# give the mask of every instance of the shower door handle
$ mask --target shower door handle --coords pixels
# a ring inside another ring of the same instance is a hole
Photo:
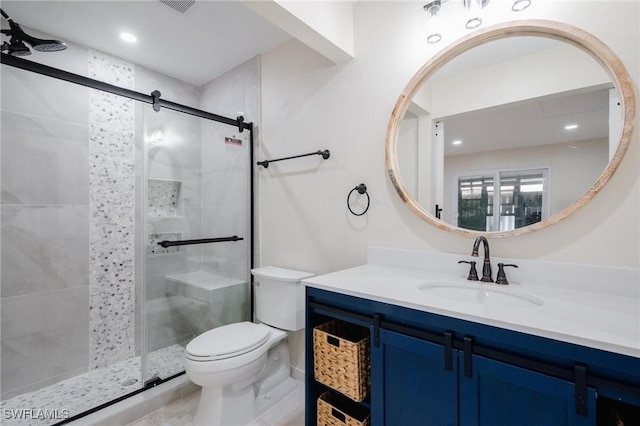
[[[226,242],[230,241],[234,242],[243,240],[243,237],[233,236],[231,237],[214,238],[200,239],[184,240],[168,241],[167,240],[159,242],[158,243],[161,247],[166,248],[174,246],[192,245],[199,244]]]

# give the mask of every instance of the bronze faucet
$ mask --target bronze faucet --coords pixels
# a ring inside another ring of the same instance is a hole
[[[498,263],[498,272],[496,278],[496,284],[504,285],[508,285],[509,284],[508,280],[504,271],[504,267],[513,267],[518,268],[518,265],[512,264],[510,264]]]
[[[492,275],[490,259],[490,254],[489,245],[487,240],[485,236],[480,236],[475,239],[471,256],[478,257],[478,250],[481,241],[483,243],[484,255],[484,260],[482,272],[482,277],[480,281],[485,282],[493,282]]]

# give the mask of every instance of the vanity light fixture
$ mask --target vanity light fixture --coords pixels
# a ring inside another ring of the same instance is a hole
[[[441,0],[434,0],[423,6],[424,11],[428,14],[430,34],[427,38],[427,42],[430,44],[434,44],[439,42],[442,38],[440,31],[440,23],[438,17],[439,12],[441,8]]]
[[[564,127],[565,130],[573,130],[578,128],[578,125],[576,124],[569,124]]]
[[[469,15],[469,17],[465,25],[465,28],[470,29],[474,29],[479,27],[482,23],[481,13],[485,6],[488,4],[490,0],[464,0],[463,3],[466,10]]]
[[[512,7],[512,11],[517,12],[519,12],[524,10],[528,8],[531,4],[531,0],[517,0],[513,3]]]
[[[454,140],[453,142],[452,140],[452,145],[461,145],[462,143],[462,141],[460,140]]]
[[[133,43],[137,42],[137,37],[133,34],[127,32],[123,32],[119,34],[121,39],[122,40],[128,43]]]
[[[424,11],[428,14],[428,24],[429,34],[426,41],[430,44],[435,44],[442,40],[442,33],[439,15],[442,7],[442,3],[449,1],[447,0],[432,0],[423,6]],[[461,0],[465,9],[465,28],[472,30],[481,26],[483,22],[482,17],[484,8],[488,5],[491,0]],[[511,6],[512,12],[519,12],[525,10],[532,4],[532,0],[515,0]]]

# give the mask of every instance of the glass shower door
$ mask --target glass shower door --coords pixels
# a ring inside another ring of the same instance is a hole
[[[195,335],[224,324],[248,319],[250,247],[250,132],[238,133],[238,128],[167,110],[156,113],[147,105],[122,97],[5,65],[1,66],[0,185],[0,308],[1,412],[3,425],[51,425],[141,390],[149,380],[168,378],[183,371],[183,348]],[[89,69],[90,78],[131,89],[135,88],[134,67],[124,65],[117,59],[70,46],[72,57],[49,63],[76,71]],[[185,245],[157,244],[203,238],[225,241]]]
[[[1,301],[2,425],[42,425],[53,424],[104,404],[141,388],[141,358],[136,299],[136,286],[142,274],[137,236],[141,224],[135,221],[139,190],[136,180],[136,168],[141,163],[135,129],[135,102],[118,96],[4,65],[1,69],[1,228],[0,240],[2,269],[0,275]],[[105,68],[101,78],[109,82],[109,62],[94,55],[89,59],[92,72]],[[87,51],[72,51],[75,63],[65,63],[70,67],[87,67]],[[133,76],[122,73],[120,82],[132,83]]]
[[[197,335],[221,325],[248,319],[250,219],[249,173],[249,132],[239,135],[237,128],[169,110],[154,111],[151,106],[145,106],[146,175],[146,292],[144,323],[147,356],[146,380],[164,379],[184,371],[183,354],[186,344]]]

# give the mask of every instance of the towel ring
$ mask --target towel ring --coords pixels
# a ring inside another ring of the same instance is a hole
[[[349,210],[353,215],[357,216],[361,216],[365,214],[368,210],[370,205],[370,197],[367,191],[367,186],[363,183],[361,183],[350,191],[347,197],[347,206]],[[359,213],[356,213],[351,209],[349,201],[351,196],[354,191],[356,191],[360,194],[365,194],[367,197],[367,203],[366,207],[363,212]]]

